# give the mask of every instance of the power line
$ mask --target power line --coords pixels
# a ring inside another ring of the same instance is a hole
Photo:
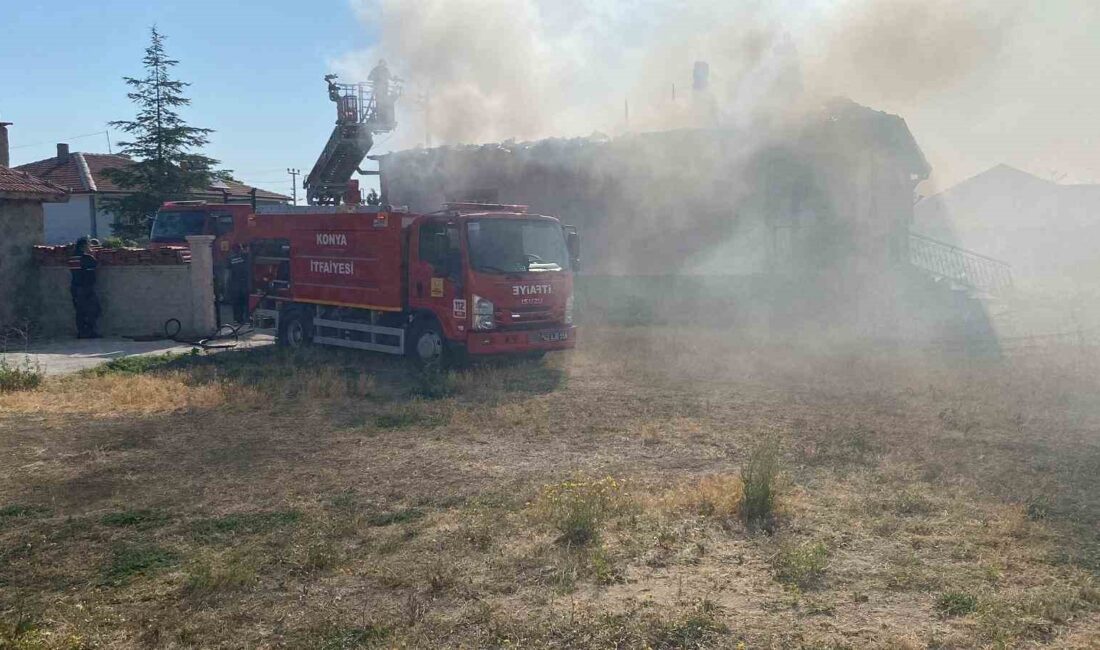
[[[282,167],[277,168],[255,169],[235,169],[234,171],[241,174],[257,174],[278,171],[285,169]]]
[[[79,135],[65,137],[60,139],[62,141],[72,140],[101,135],[109,135],[107,130],[100,131]],[[43,141],[35,143],[25,144],[10,147],[12,150],[45,145],[49,144],[53,144],[53,141]]]

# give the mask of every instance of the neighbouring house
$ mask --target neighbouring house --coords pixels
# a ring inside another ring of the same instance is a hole
[[[914,231],[924,235],[1003,260],[1011,264],[1017,285],[1027,289],[1077,292],[1100,286],[1100,256],[1096,251],[1096,242],[1100,240],[1100,184],[1061,184],[1044,179],[1002,163],[919,202],[914,209]]]
[[[105,238],[111,235],[114,215],[104,209],[104,199],[124,196],[127,192],[113,183],[104,172],[108,169],[125,167],[133,161],[124,155],[72,152],[67,144],[57,144],[57,156],[17,166],[17,170],[29,173],[69,190],[70,200],[66,203],[48,202],[45,206],[45,242],[52,244],[70,242],[83,235]],[[251,200],[254,189],[256,202],[264,205],[288,203],[291,199],[287,196],[249,186],[239,182],[217,180],[206,191],[193,194],[185,198],[196,200],[241,202]]]
[[[4,344],[9,328],[19,326],[34,314],[36,294],[35,269],[32,259],[32,246],[42,242],[44,204],[63,205],[67,197],[65,189],[53,183],[7,167],[6,139],[0,142],[0,233],[4,234],[0,246],[0,345]],[[7,125],[0,123],[0,131]]]

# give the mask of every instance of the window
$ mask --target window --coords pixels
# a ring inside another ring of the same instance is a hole
[[[491,273],[544,272],[569,269],[569,257],[562,228],[557,222],[547,220],[525,219],[483,219],[470,222],[468,226],[468,239],[471,264],[476,271]]]
[[[457,226],[441,222],[430,222],[420,226],[418,253],[420,260],[431,265],[436,272],[446,274],[457,272],[457,265],[460,255]]]
[[[161,211],[156,216],[150,238],[153,242],[183,242],[188,235],[202,235],[207,213],[199,211]]]

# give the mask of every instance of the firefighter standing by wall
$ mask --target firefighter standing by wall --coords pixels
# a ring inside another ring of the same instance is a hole
[[[70,291],[73,303],[78,338],[99,338],[96,322],[100,314],[100,304],[95,290],[97,262],[91,243],[86,236],[77,240],[73,256],[68,259],[68,266],[71,274]]]
[[[227,291],[227,297],[232,306],[233,318],[236,323],[244,323],[248,317],[249,278],[248,250],[240,244],[237,244],[227,261],[229,272]]]

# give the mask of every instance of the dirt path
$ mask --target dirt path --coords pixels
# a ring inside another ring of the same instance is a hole
[[[23,350],[0,352],[0,360],[11,366],[21,366],[25,364],[39,368],[47,375],[58,376],[70,374],[102,364],[112,360],[126,357],[165,354],[181,354],[189,352],[194,346],[170,340],[138,341],[122,338],[107,337],[96,339],[62,339],[31,345]],[[237,347],[244,349],[272,344],[273,340],[269,335],[257,334],[242,340]]]

